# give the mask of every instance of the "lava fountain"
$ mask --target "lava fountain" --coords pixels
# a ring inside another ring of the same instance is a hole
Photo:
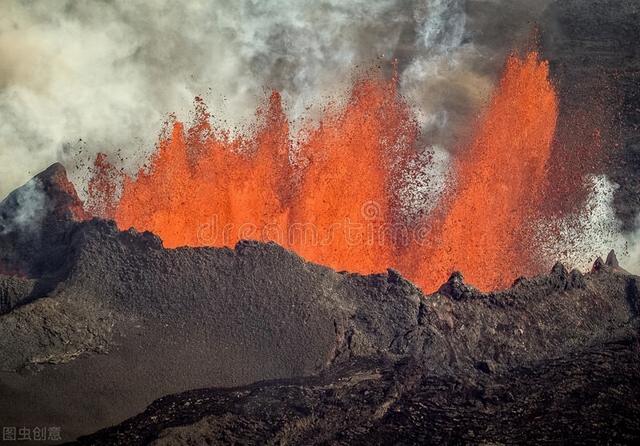
[[[196,99],[196,118],[189,128],[177,121],[164,133],[149,164],[133,178],[120,174],[101,156],[97,157],[95,174],[90,183],[88,208],[97,215],[114,219],[121,229],[149,230],[161,237],[167,247],[190,246],[232,246],[242,238],[277,242],[307,259],[339,269],[371,274],[394,266],[429,292],[446,278],[452,270],[461,270],[475,285],[488,290],[508,285],[516,276],[537,272],[540,266],[535,247],[528,238],[540,205],[558,112],[556,93],[549,79],[549,68],[534,51],[523,57],[510,56],[502,78],[482,116],[478,119],[472,140],[460,150],[450,175],[450,186],[436,211],[421,223],[432,229],[408,240],[406,235],[421,224],[404,225],[402,238],[395,231],[404,221],[398,192],[406,166],[416,157],[419,131],[410,109],[397,91],[397,79],[369,77],[355,83],[349,99],[343,106],[329,105],[319,123],[292,134],[278,93],[274,92],[263,109],[258,111],[258,127],[251,136],[234,136],[213,127],[203,101]]]
[[[433,241],[422,254],[420,270],[413,275],[421,278],[421,283],[431,289],[454,270],[461,270],[470,282],[484,289],[508,286],[517,276],[538,272],[539,262],[531,230],[543,198],[542,194],[546,181],[546,172],[558,115],[556,92],[550,82],[548,63],[540,62],[536,53],[531,53],[523,59],[513,56],[509,58],[505,72],[485,114],[480,120],[474,139],[469,148],[455,162],[453,186],[446,198],[448,208],[435,224],[436,230],[430,236]]]

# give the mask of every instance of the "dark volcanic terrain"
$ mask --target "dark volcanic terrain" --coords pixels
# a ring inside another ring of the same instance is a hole
[[[398,317],[382,291],[368,303],[369,309],[351,314],[347,326],[348,335],[340,356],[317,377],[270,381],[229,389],[203,389],[165,397],[153,403],[145,412],[113,428],[80,439],[78,444],[155,444],[159,445],[228,444],[523,444],[555,443],[630,444],[640,439],[640,370],[638,336],[638,279],[617,269],[613,257],[607,265],[597,260],[594,272],[584,277],[568,273],[558,264],[549,276],[521,282],[506,292],[483,296],[467,289],[456,277],[442,288],[448,293],[419,298],[416,319],[405,332],[395,333],[388,345],[380,340],[381,330],[362,331],[358,328],[383,319],[381,309],[392,319]],[[383,289],[393,283],[393,275],[357,279],[364,288],[376,284]],[[363,338],[376,344],[376,351],[359,351],[354,348]],[[402,302],[409,296],[395,292],[392,297]]]
[[[61,166],[55,165],[34,179],[36,189],[46,191],[47,205],[35,211],[41,225],[19,227],[20,199],[35,186],[19,189],[0,205],[2,265],[19,265],[24,276],[0,276],[1,313],[0,318],[0,418],[9,426],[61,426],[64,441],[117,423],[140,412],[153,400],[173,393],[188,392],[158,400],[143,413],[120,426],[80,440],[85,444],[144,444],[156,439],[161,444],[200,444],[207,442],[345,443],[475,441],[514,442],[558,439],[625,442],[638,437],[638,278],[620,269],[613,253],[586,275],[555,265],[548,276],[518,280],[510,290],[483,295],[467,285],[457,273],[435,294],[426,296],[395,271],[369,276],[341,273],[310,263],[274,244],[240,242],[234,249],[186,248],[167,250],[152,233],[119,232],[111,221],[86,220]],[[188,390],[215,387],[236,387],[231,390]],[[24,244],[37,248],[26,252]]]
[[[341,273],[308,262],[274,244],[241,242],[233,249],[195,248],[165,249],[154,234],[118,230],[112,222],[89,218],[62,166],[54,165],[0,202],[0,426],[60,426],[62,440],[88,444],[156,445],[245,444],[515,444],[528,443],[631,444],[640,441],[640,351],[639,346],[640,278],[623,271],[612,253],[585,275],[556,263],[548,275],[517,281],[509,290],[480,294],[456,274],[435,293],[428,296],[394,271],[369,276]],[[633,231],[640,198],[640,3],[634,0],[567,0],[551,2],[540,26],[542,56],[549,60],[561,101],[557,137],[566,144],[554,148],[553,169],[571,165],[579,182],[586,173],[605,173],[618,184],[615,207],[625,230]],[[607,157],[589,157],[581,144],[591,138],[594,127],[601,129]],[[554,183],[549,191],[579,205],[584,202]]]
[[[418,363],[412,361],[392,362],[384,359],[352,360],[335,367],[321,377],[261,383],[241,388],[196,390],[163,398],[155,402],[143,413],[117,426],[80,439],[79,444],[93,445],[136,444],[172,445],[227,444],[508,444],[630,444],[636,442],[640,435],[638,352],[627,345],[630,340],[621,339],[558,358],[494,374],[488,370],[474,377],[425,374]]]

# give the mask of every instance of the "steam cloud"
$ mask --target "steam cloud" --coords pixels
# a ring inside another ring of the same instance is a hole
[[[48,205],[45,194],[42,189],[42,185],[38,178],[32,178],[21,188],[13,192],[10,196],[12,203],[9,214],[4,215],[0,215],[0,235],[18,231],[29,233],[29,235],[38,234],[37,230],[46,215]]]
[[[429,210],[443,186],[449,155],[465,135],[466,123],[485,101],[509,51],[529,37],[533,25],[550,1],[506,0],[273,0],[151,1],[103,0],[99,1],[53,0],[42,1],[6,0],[0,3],[0,195],[4,195],[56,160],[65,163],[77,184],[86,171],[73,168],[79,151],[92,158],[95,153],[121,151],[133,170],[153,148],[161,125],[171,111],[186,119],[195,96],[204,96],[214,114],[232,127],[249,121],[268,89],[281,90],[290,118],[316,114],[328,97],[336,98],[348,90],[357,71],[378,64],[387,68],[397,60],[401,90],[415,110],[423,129],[424,150],[435,163],[435,180],[433,170],[414,180],[416,187],[406,192],[410,201]]]
[[[550,258],[556,258],[568,265],[584,270],[589,270],[595,255],[605,256],[610,248],[615,250],[623,266],[632,273],[640,273],[640,230],[630,233],[623,233],[622,224],[617,218],[614,203],[614,195],[618,185],[612,182],[604,175],[597,175],[586,179],[590,184],[590,192],[585,208],[577,215],[572,215],[558,221],[548,221],[540,225],[540,238],[545,241],[545,257]],[[554,237],[549,237],[548,233],[553,233]],[[640,227],[640,221],[636,227]]]
[[[404,92],[415,107],[425,129],[425,140],[452,149],[457,126],[484,100],[509,48],[504,47],[530,32],[530,22],[543,8],[526,6],[525,0],[514,2],[482,1],[482,14],[474,11],[477,1],[451,0],[380,0],[273,1],[231,0],[176,2],[169,0],[130,2],[125,0],[97,1],[51,0],[39,2],[8,0],[0,3],[0,194],[5,194],[54,161],[61,161],[71,169],[77,150],[114,152],[121,149],[126,158],[140,161],[153,147],[159,128],[169,112],[185,118],[196,95],[205,96],[210,107],[231,126],[249,121],[268,88],[281,90],[292,119],[320,107],[329,95],[335,98],[350,87],[355,69],[378,63],[387,67],[397,58]],[[502,14],[506,23],[486,19],[486,11],[503,3],[519,14]],[[497,25],[509,35],[482,41],[475,35],[491,35],[486,30]]]

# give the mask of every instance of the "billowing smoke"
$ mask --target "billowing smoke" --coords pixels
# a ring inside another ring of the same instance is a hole
[[[627,248],[626,257],[629,259],[627,263],[623,263],[629,270],[635,274],[640,274],[640,214],[636,219],[635,231],[631,233],[626,235],[625,238],[627,241]]]
[[[423,158],[433,161],[429,171],[413,179],[404,195],[413,207],[428,211],[436,204],[436,196],[443,190],[450,157],[468,135],[469,123],[487,99],[508,53],[531,37],[536,21],[541,18],[549,1],[507,0],[212,0],[131,2],[127,0],[49,0],[45,1],[7,0],[0,2],[0,195],[4,195],[56,160],[63,162],[80,183],[86,169],[73,167],[79,159],[92,159],[97,152],[121,153],[126,168],[137,168],[154,147],[160,128],[171,112],[187,120],[195,96],[204,96],[217,121],[233,131],[253,119],[254,111],[271,88],[281,91],[290,118],[317,117],[327,100],[343,97],[359,73],[377,65],[388,71],[396,62],[402,93],[413,107],[422,127]],[[590,246],[577,251],[588,252],[594,245],[583,235]],[[596,191],[595,201],[607,195]],[[616,216],[606,214],[610,224]],[[637,240],[629,234],[627,242]]]
[[[291,118],[319,110],[329,97],[335,98],[349,88],[356,72],[378,64],[388,69],[397,60],[403,91],[415,107],[425,131],[425,144],[452,150],[456,144],[451,138],[485,98],[510,46],[531,31],[531,23],[543,8],[523,1],[405,0],[361,0],[289,1],[228,0],[177,2],[166,0],[132,2],[125,0],[84,1],[66,0],[31,1],[7,0],[0,3],[0,194],[5,194],[54,161],[62,161],[71,171],[78,152],[119,151],[138,164],[152,149],[162,123],[172,111],[186,119],[195,95],[204,96],[213,112],[231,128],[249,120],[268,89],[281,90]],[[486,14],[499,6],[502,14]]]

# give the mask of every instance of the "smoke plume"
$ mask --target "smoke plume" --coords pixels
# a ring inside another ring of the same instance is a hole
[[[587,177],[589,195],[586,204],[580,213],[568,216],[556,221],[552,220],[541,223],[539,237],[543,242],[545,250],[544,254],[546,258],[559,260],[573,267],[588,271],[596,256],[605,257],[609,250],[614,249],[621,263],[626,269],[635,274],[640,273],[640,231],[633,233],[625,233],[622,229],[622,223],[616,215],[614,203],[614,195],[619,186],[612,182],[604,175]]]
[[[0,194],[5,194],[54,161],[62,161],[72,170],[79,153],[118,152],[135,165],[151,151],[161,125],[169,113],[188,115],[194,96],[204,96],[217,118],[231,128],[251,120],[255,109],[269,89],[281,90],[291,119],[315,113],[329,97],[335,98],[349,88],[356,72],[378,64],[388,69],[396,59],[402,90],[416,110],[424,129],[425,145],[437,145],[439,150],[455,148],[453,136],[486,97],[510,46],[530,32],[531,24],[543,8],[524,1],[432,0],[384,0],[373,2],[362,0],[290,1],[225,0],[180,2],[157,0],[145,2],[52,0],[39,2],[8,0],[0,4]],[[500,7],[501,14],[487,13]]]
[[[450,156],[468,136],[468,125],[487,99],[509,52],[528,40],[550,1],[504,0],[300,0],[195,0],[191,2],[106,0],[88,2],[73,0],[6,0],[0,3],[0,193],[1,197],[56,160],[64,163],[81,190],[86,168],[79,161],[93,159],[98,152],[118,154],[127,170],[136,170],[153,148],[162,124],[172,112],[183,120],[189,116],[195,95],[204,97],[217,123],[236,132],[253,119],[255,110],[272,88],[281,92],[290,120],[317,117],[326,101],[344,98],[358,73],[376,66],[389,71],[395,64],[402,93],[413,108],[422,128],[423,159],[432,160],[429,170],[410,180],[404,194],[411,209],[426,212],[432,209],[445,185]],[[611,198],[605,178],[591,199],[600,202]],[[581,244],[588,244],[574,252],[588,252],[593,246],[586,231]],[[633,253],[638,237],[628,234],[626,242]],[[617,218],[601,206],[609,225]],[[584,227],[598,226],[597,221],[581,216],[591,222]],[[567,228],[563,234],[566,239],[574,235]]]

